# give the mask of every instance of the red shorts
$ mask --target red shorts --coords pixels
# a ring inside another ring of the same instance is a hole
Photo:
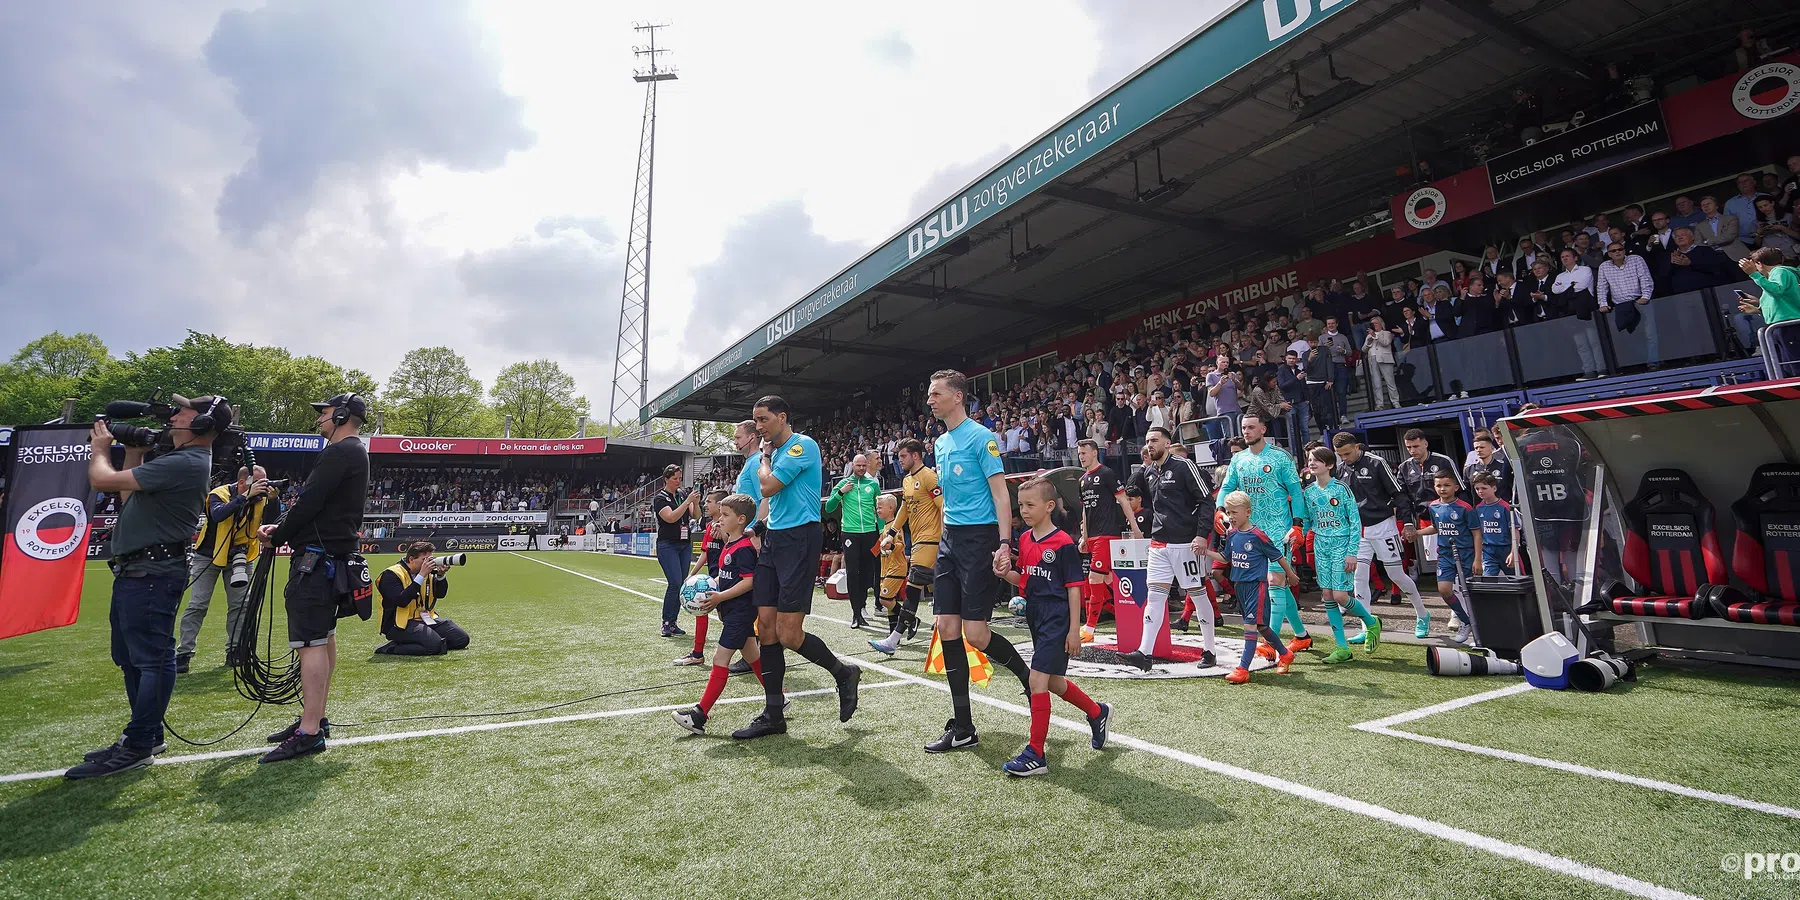
[[[1088,555],[1088,566],[1091,573],[1110,575],[1112,571],[1110,559],[1110,553],[1111,543],[1117,538],[1113,536],[1090,536],[1082,550]]]

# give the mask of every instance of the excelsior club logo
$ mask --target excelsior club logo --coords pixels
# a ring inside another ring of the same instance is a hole
[[[76,498],[60,497],[42,501],[24,513],[14,531],[15,542],[26,555],[39,560],[51,561],[63,558],[74,552],[86,535],[88,520],[84,502]]]
[[[1442,221],[1447,209],[1446,195],[1434,187],[1423,187],[1414,191],[1406,200],[1404,212],[1407,223],[1418,230],[1429,229]]]
[[[1731,98],[1734,108],[1746,117],[1758,120],[1769,120],[1785,115],[1800,106],[1800,67],[1789,63],[1776,62],[1755,67],[1739,78],[1732,89]]]

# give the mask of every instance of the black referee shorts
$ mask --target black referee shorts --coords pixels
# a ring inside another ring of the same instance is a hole
[[[945,525],[935,568],[933,610],[934,615],[952,615],[975,621],[989,621],[1000,594],[1000,581],[993,571],[993,556],[1000,546],[996,524],[962,526]]]
[[[810,613],[823,542],[823,530],[820,523],[814,522],[792,528],[769,530],[764,536],[754,576],[752,595],[756,607],[775,607],[779,613]]]

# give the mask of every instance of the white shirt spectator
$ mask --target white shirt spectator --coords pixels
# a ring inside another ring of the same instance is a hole
[[[1287,351],[1298,354],[1301,358],[1305,357],[1306,353],[1310,350],[1311,346],[1309,342],[1303,339],[1298,339],[1288,346]]]
[[[1585,266],[1577,265],[1571,270],[1558,273],[1553,283],[1553,290],[1558,293],[1570,290],[1581,291],[1593,291],[1593,275],[1592,270]]]

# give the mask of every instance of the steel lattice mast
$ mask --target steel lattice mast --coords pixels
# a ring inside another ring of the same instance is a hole
[[[632,78],[646,87],[635,180],[632,215],[626,256],[609,417],[613,424],[635,418],[648,401],[648,341],[655,130],[658,83],[678,78],[673,68],[659,64],[659,55],[669,51],[656,46],[657,32],[664,24],[635,24],[634,30],[648,34],[648,46],[633,47],[635,55],[647,58],[648,66],[637,70]],[[641,432],[647,435],[650,427],[645,422]]]

